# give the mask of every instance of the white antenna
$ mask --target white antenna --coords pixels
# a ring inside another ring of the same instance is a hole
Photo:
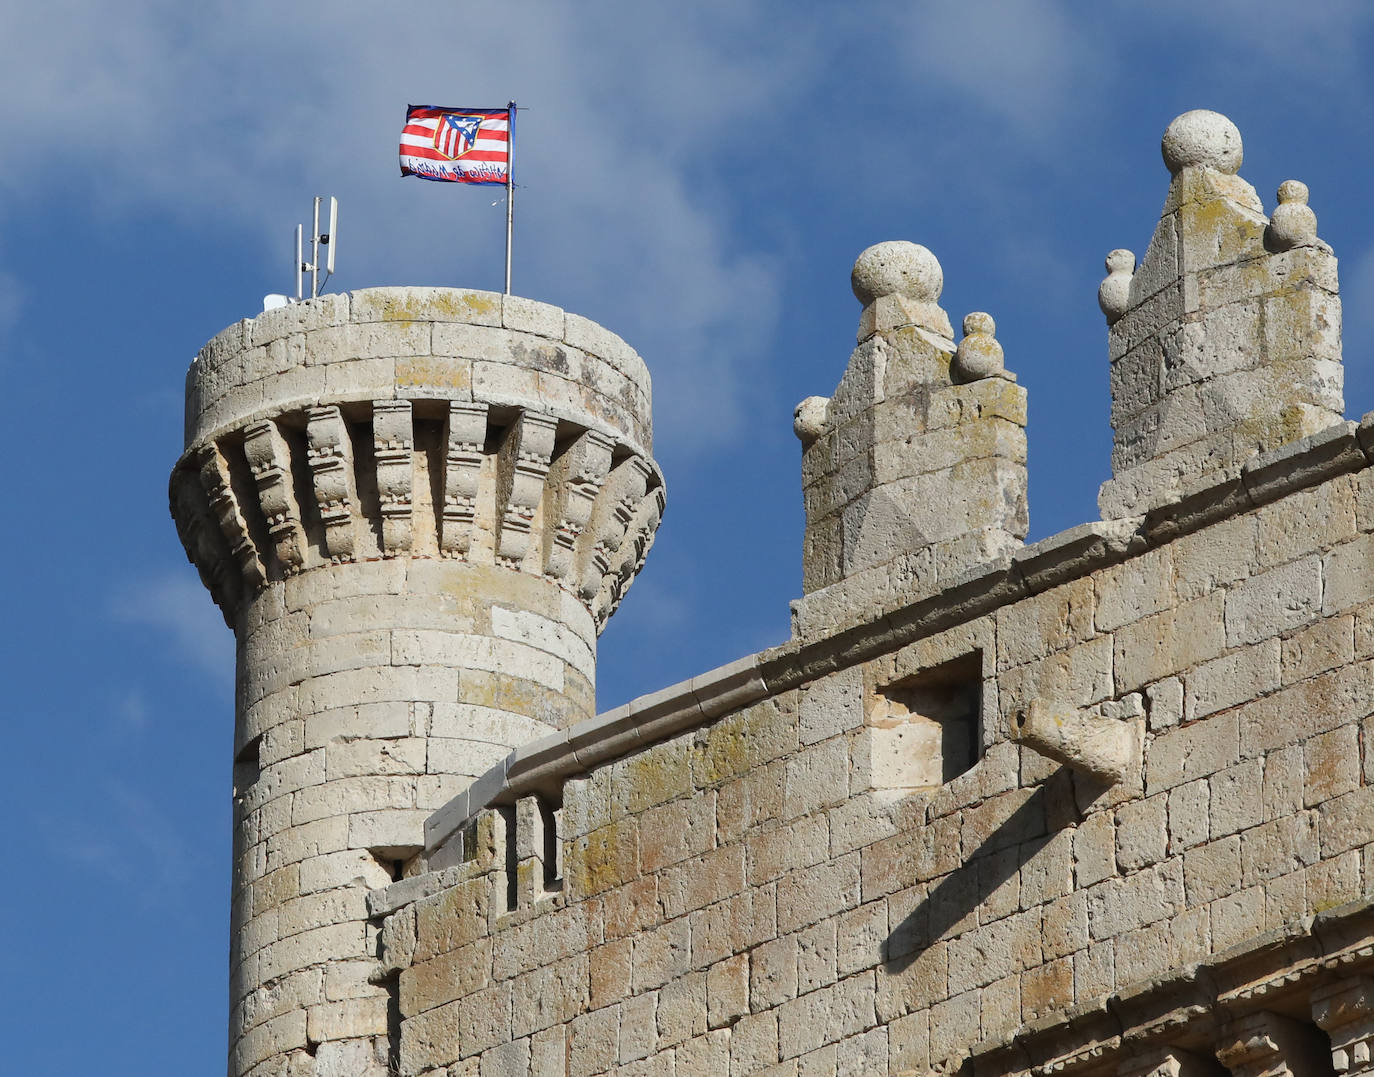
[[[325,247],[325,281],[334,274],[336,246],[334,240],[337,228],[338,205],[336,197],[330,196],[328,230],[321,233],[320,224],[322,196],[315,196],[313,203],[313,215],[310,260],[305,261],[303,226],[297,224],[295,235],[295,252],[296,302],[305,299],[303,273],[310,272],[310,298],[316,298],[320,293],[320,248]]]
[[[317,297],[319,291],[318,284],[320,233],[320,212],[321,196],[314,196],[313,203],[312,246],[310,270],[311,274],[311,298]]]
[[[335,239],[337,227],[338,207],[337,198],[330,196],[330,205],[328,232],[321,237],[321,242],[327,245],[326,274],[332,275],[335,268],[335,261],[336,243]]]
[[[303,297],[303,271],[306,267],[303,261],[303,226],[298,224],[295,228],[294,238],[295,254],[294,268],[295,280],[295,300],[300,301]]]

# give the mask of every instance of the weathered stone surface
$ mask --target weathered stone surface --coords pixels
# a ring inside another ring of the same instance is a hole
[[[1340,307],[1331,252],[1316,236],[1304,185],[1284,185],[1275,225],[1264,214],[1255,191],[1235,174],[1241,162],[1241,139],[1233,123],[1218,114],[1199,109],[1177,118],[1164,137],[1164,155],[1173,177],[1162,217],[1141,267],[1133,270],[1127,258],[1111,263],[1100,294],[1108,319],[1112,370],[1113,478],[1103,486],[1099,501],[1105,516],[1129,516],[1153,509],[1187,493],[1201,471],[1237,474],[1247,460],[1340,422],[1343,407],[1339,371]],[[1311,276],[1292,276],[1289,258],[1296,247],[1318,267]]]

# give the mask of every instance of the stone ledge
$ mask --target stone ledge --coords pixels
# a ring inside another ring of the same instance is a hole
[[[484,808],[512,802],[531,793],[554,797],[567,777],[679,733],[769,695],[770,690],[760,673],[758,655],[751,655],[648,695],[638,697],[627,704],[521,746],[474,781],[470,786],[426,819],[424,834],[426,852],[433,852]]]
[[[460,882],[467,872],[460,868],[451,868],[431,872],[398,881],[387,886],[370,891],[367,895],[367,907],[369,918],[379,918],[385,916],[405,906],[434,895]]]

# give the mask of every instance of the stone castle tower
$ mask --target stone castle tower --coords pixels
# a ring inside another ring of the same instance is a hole
[[[519,297],[446,289],[385,288],[328,296],[264,313],[225,330],[204,348],[187,373],[186,450],[171,476],[172,503],[180,537],[237,638],[231,982],[231,1073],[314,1073],[301,1054],[316,1058],[320,1074],[384,1073],[389,1016],[387,991],[375,983],[376,931],[367,923],[366,893],[399,877],[424,843],[424,820],[515,747],[594,715],[596,637],[643,563],[664,507],[663,480],[651,457],[650,383],[643,361],[620,339],[585,319]]]
[[[205,347],[189,372],[187,444],[170,489],[182,542],[238,637],[230,1056],[232,1077],[739,1077],[1374,1077],[1374,416],[1344,421],[1337,266],[1299,181],[1284,182],[1272,214],[1241,177],[1241,135],[1224,116],[1197,110],[1170,123],[1162,145],[1169,189],[1145,256],[1113,250],[1097,299],[1106,318],[1114,446],[1098,519],[1026,546],[1026,392],[1007,368],[992,316],[968,313],[956,342],[936,257],[915,243],[878,243],[853,265],[857,342],[834,392],[797,406],[806,525],[791,640],[599,715],[593,703],[596,634],[643,562],[663,510],[663,481],[651,459],[648,376],[621,340],[581,318],[521,298],[455,290],[375,289],[293,305],[232,327]]]

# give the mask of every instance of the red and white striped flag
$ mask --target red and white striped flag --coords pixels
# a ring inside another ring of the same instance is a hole
[[[400,164],[402,176],[413,175],[427,180],[506,185],[508,181],[514,109],[479,109],[409,106],[400,142]]]

